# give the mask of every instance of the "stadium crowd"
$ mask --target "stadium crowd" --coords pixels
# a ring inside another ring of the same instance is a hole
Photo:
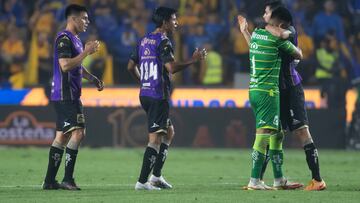
[[[207,60],[186,71],[180,75],[174,77],[176,85],[205,85],[214,86],[218,85],[232,87],[234,80],[234,73],[245,73],[249,72],[248,48],[244,39],[239,30],[235,19],[238,14],[245,15],[248,19],[251,30],[262,20],[263,8],[263,0],[256,4],[249,0],[120,0],[38,0],[34,1],[18,0],[1,0],[0,11],[0,43],[1,47],[0,68],[1,73],[0,88],[22,88],[28,86],[45,85],[49,83],[52,69],[52,62],[53,42],[56,32],[64,26],[64,9],[66,4],[75,3],[84,5],[88,8],[91,22],[91,27],[81,39],[101,39],[101,50],[83,64],[99,77],[103,78],[106,84],[132,84],[133,82],[126,70],[126,65],[131,51],[139,38],[155,27],[151,22],[151,11],[159,5],[169,6],[178,9],[179,23],[183,28],[180,33],[173,36],[176,56],[179,59],[187,58],[195,47],[205,47],[210,51]],[[326,91],[331,84],[344,83],[346,87],[348,81],[355,81],[360,75],[360,0],[333,1],[329,0],[287,0],[283,1],[293,14],[294,25],[298,32],[298,43],[304,54],[304,59],[299,64],[298,69],[304,79],[304,85],[320,85]]]

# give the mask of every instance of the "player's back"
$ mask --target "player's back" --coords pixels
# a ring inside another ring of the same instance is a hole
[[[138,51],[140,71],[140,77],[141,85],[140,96],[146,96],[151,97],[157,99],[164,99],[168,98],[170,90],[170,77],[161,59],[159,47],[163,40],[169,40],[164,34],[160,33],[149,33],[141,39],[138,45]]]
[[[251,37],[250,46],[250,65],[251,69],[250,76],[251,76],[250,83],[250,91],[255,90],[269,90],[278,92],[279,78],[281,62],[281,58],[279,52],[279,45],[286,42],[272,35],[264,29],[256,29],[253,33]]]

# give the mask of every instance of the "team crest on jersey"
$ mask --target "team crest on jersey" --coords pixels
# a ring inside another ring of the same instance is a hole
[[[77,114],[77,122],[80,123],[85,123],[85,121],[84,114]]]

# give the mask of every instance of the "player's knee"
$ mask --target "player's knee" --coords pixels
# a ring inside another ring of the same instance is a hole
[[[168,145],[170,145],[175,135],[175,132],[173,127],[171,127],[173,126],[169,127],[168,132],[163,138],[163,141],[162,142]]]
[[[67,143],[67,140],[65,141],[57,139],[55,139],[52,144],[52,146],[57,148],[60,149],[64,149]]]
[[[84,129],[74,129],[76,130],[72,131],[71,135],[71,139],[79,143],[83,140],[85,136]]]
[[[58,132],[57,131],[56,136],[52,144],[52,146],[56,147],[60,149],[64,148],[66,145],[69,139],[69,136],[64,134],[61,133],[63,132]]]
[[[160,143],[154,142],[148,142],[148,145],[147,146],[154,149],[158,152],[159,152],[160,147]]]
[[[284,137],[284,133],[283,132],[279,132],[275,134],[272,134],[270,138],[270,142],[269,149],[272,150],[282,150],[282,145]]]
[[[149,135],[149,139],[148,143],[152,145],[160,145],[161,143],[161,139],[162,135],[158,133],[150,133]]]
[[[308,126],[304,126],[304,127],[298,129],[293,132],[298,139],[300,139],[300,140],[303,145],[307,145],[308,144],[313,143],[313,140],[308,128]]]
[[[262,135],[256,135],[255,141],[253,147],[254,150],[261,152],[261,153],[266,154],[266,149],[269,144],[270,136],[269,134],[266,134]]]

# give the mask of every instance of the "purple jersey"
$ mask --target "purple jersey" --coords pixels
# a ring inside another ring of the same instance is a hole
[[[281,53],[281,57],[282,61],[280,72],[280,87],[281,89],[285,89],[292,86],[295,86],[301,83],[302,79],[300,75],[297,71],[296,68],[297,64],[295,63],[294,62],[294,58],[286,53]],[[292,33],[289,39],[296,47],[298,45],[297,38],[297,34],[293,26],[292,28],[292,25],[289,29]]]
[[[170,41],[167,36],[161,33],[149,33],[139,41],[135,51],[131,54],[130,58],[137,63],[140,70],[140,81],[141,83],[140,96],[145,96],[150,97],[156,99],[168,99],[170,95],[171,88],[170,75],[164,65],[166,63],[174,60],[173,49]]]
[[[62,72],[59,62],[59,58],[73,58],[83,52],[83,45],[80,39],[76,36],[75,36],[70,32],[66,30],[58,33],[55,41],[53,69],[53,74],[51,94],[51,101],[77,100],[80,99],[81,93],[82,69],[81,65],[67,72]],[[60,53],[59,50],[65,47],[67,48],[68,54]]]

